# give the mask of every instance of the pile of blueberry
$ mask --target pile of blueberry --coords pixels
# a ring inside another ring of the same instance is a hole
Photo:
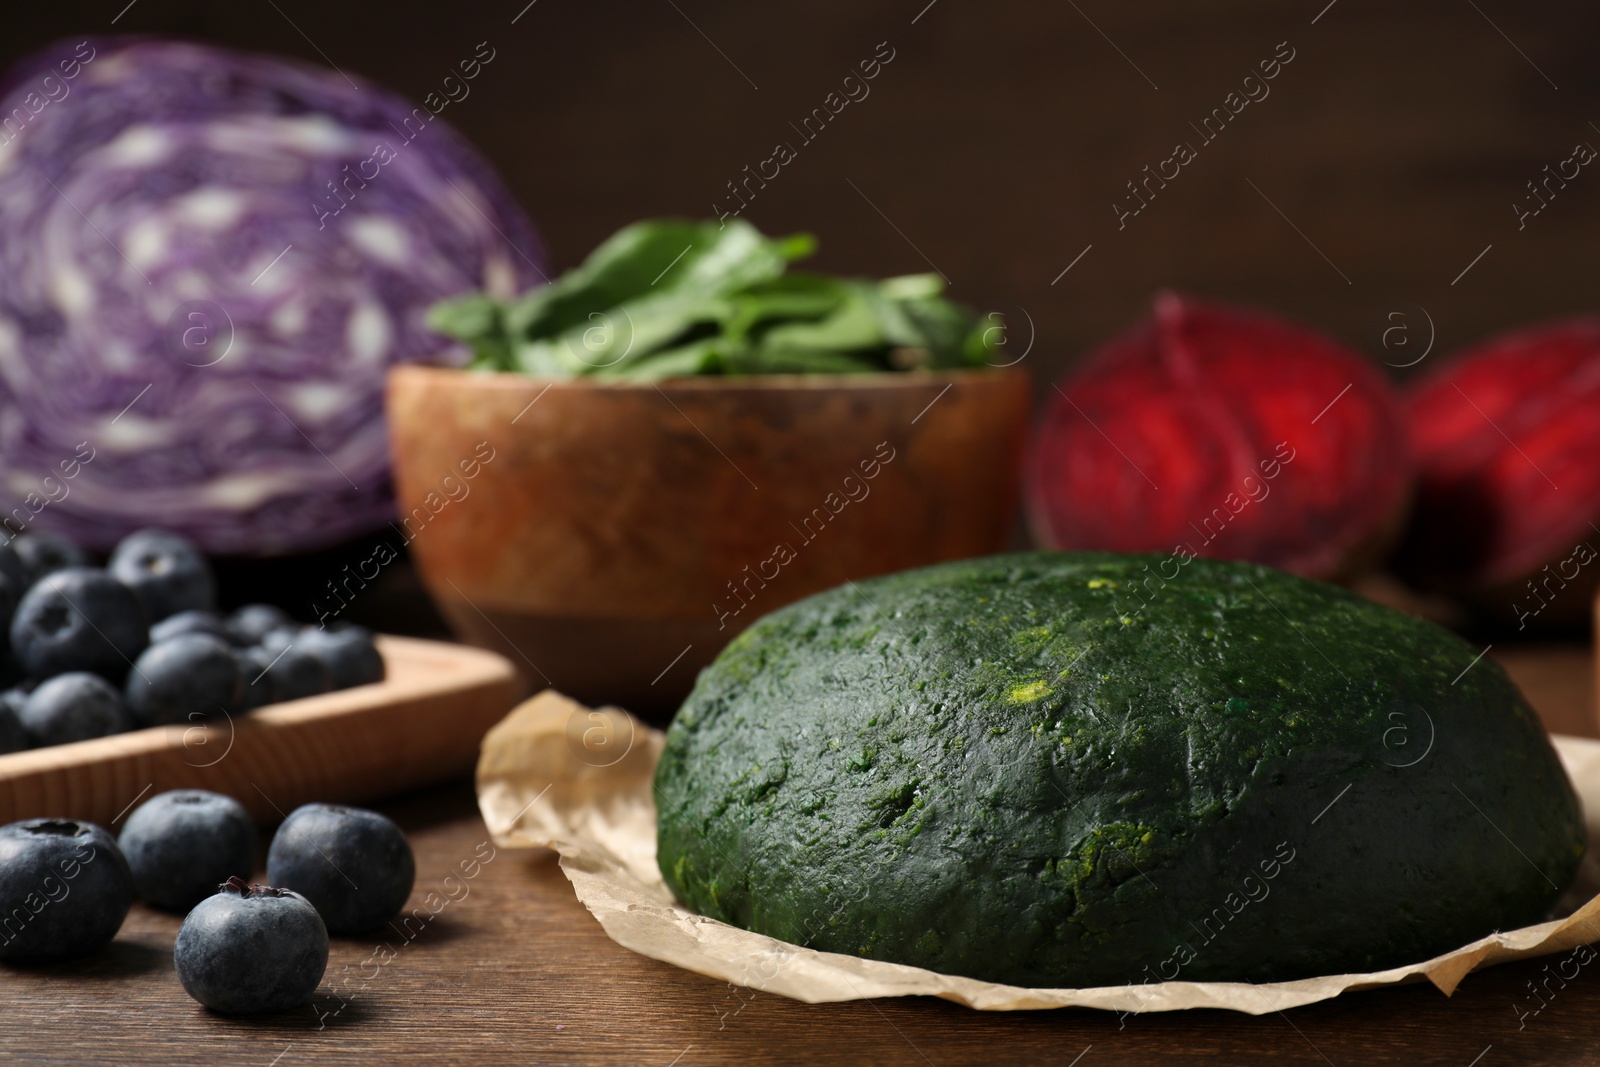
[[[225,618],[217,613],[215,582],[208,562],[193,543],[174,533],[152,529],[132,533],[116,546],[105,568],[92,567],[82,549],[52,535],[23,533],[0,547],[0,634],[9,638],[9,647],[0,650],[0,703],[0,753],[88,739],[148,726],[181,723],[382,680],[385,667],[368,631],[351,625],[325,629],[297,624],[276,606],[246,605]]]
[[[313,803],[295,809],[276,831],[267,853],[267,885],[252,884],[238,874],[255,870],[260,841],[248,813],[235,799],[205,790],[180,790],[159,794],[134,811],[117,839],[95,824],[63,819],[32,819],[0,827],[0,961],[21,964],[53,962],[92,954],[113,940],[136,896],[153,907],[186,915],[175,941],[174,960],[183,989],[208,1009],[231,1014],[277,1013],[308,1002],[324,974],[329,952],[329,934],[359,934],[381,926],[397,916],[414,886],[414,853],[399,826],[375,811]]]

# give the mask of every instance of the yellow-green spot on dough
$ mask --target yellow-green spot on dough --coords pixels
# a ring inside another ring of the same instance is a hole
[[[1042,680],[1032,682],[1012,688],[1009,694],[1009,698],[1012,703],[1026,703],[1034,701],[1048,695],[1051,691],[1050,686]]]
[[[1040,626],[1029,629],[1018,631],[1014,636],[1015,641],[1022,644],[1035,645],[1047,643],[1054,635],[1048,626]]]

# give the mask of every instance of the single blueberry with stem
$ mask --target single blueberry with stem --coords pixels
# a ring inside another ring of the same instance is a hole
[[[329,952],[328,933],[316,909],[301,894],[285,889],[249,883],[234,875],[188,913],[175,940],[174,961],[181,984],[189,995],[208,1009],[226,1014],[266,1014],[286,1011],[309,1002],[325,971]]]

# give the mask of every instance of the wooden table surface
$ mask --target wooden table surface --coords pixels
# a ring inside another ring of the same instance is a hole
[[[210,1015],[184,995],[170,957],[179,919],[136,906],[111,949],[88,961],[39,969],[0,969],[0,1063],[220,1065],[370,1064],[397,1061],[483,1065],[565,1063],[672,1065],[859,1062],[917,1065],[1024,1063],[1078,1065],[1218,1063],[1522,1065],[1600,1063],[1600,977],[1582,972],[1537,1015],[1518,1020],[1543,961],[1506,965],[1470,975],[1450,999],[1426,984],[1348,994],[1333,1001],[1260,1017],[1208,1010],[1127,1017],[1087,1010],[985,1014],[933,999],[900,999],[813,1006],[741,989],[635,955],[610,941],[582,908],[549,853],[494,851],[477,814],[470,783],[462,782],[379,805],[407,828],[417,855],[416,905],[431,891],[447,902],[429,927],[404,935],[335,940],[326,977],[314,1005],[288,1016],[246,1021]],[[1543,714],[1560,728],[1594,734],[1589,657],[1575,648],[1512,653],[1504,658]]]

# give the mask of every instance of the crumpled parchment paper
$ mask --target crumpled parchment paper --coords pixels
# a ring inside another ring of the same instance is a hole
[[[676,905],[656,866],[656,814],[650,785],[665,736],[616,708],[590,709],[548,689],[512,710],[485,738],[477,771],[478,803],[496,845],[509,848],[551,847],[579,898],[614,941],[638,953],[729,982],[811,1003],[910,995],[938,996],[981,1010],[1019,1010],[1079,1006],[1134,1013],[1218,1007],[1257,1015],[1332,998],[1344,992],[1427,978],[1448,996],[1470,970],[1523,957],[1552,954],[1600,940],[1600,896],[1593,895],[1600,866],[1594,859],[1600,829],[1590,816],[1591,849],[1576,894],[1569,893],[1567,918],[1492,935],[1430,960],[1375,973],[1334,975],[1270,984],[1183,981],[1075,989],[1021,988],[800,947],[698,915]],[[1589,812],[1600,816],[1600,741],[1558,735],[1554,743]]]

